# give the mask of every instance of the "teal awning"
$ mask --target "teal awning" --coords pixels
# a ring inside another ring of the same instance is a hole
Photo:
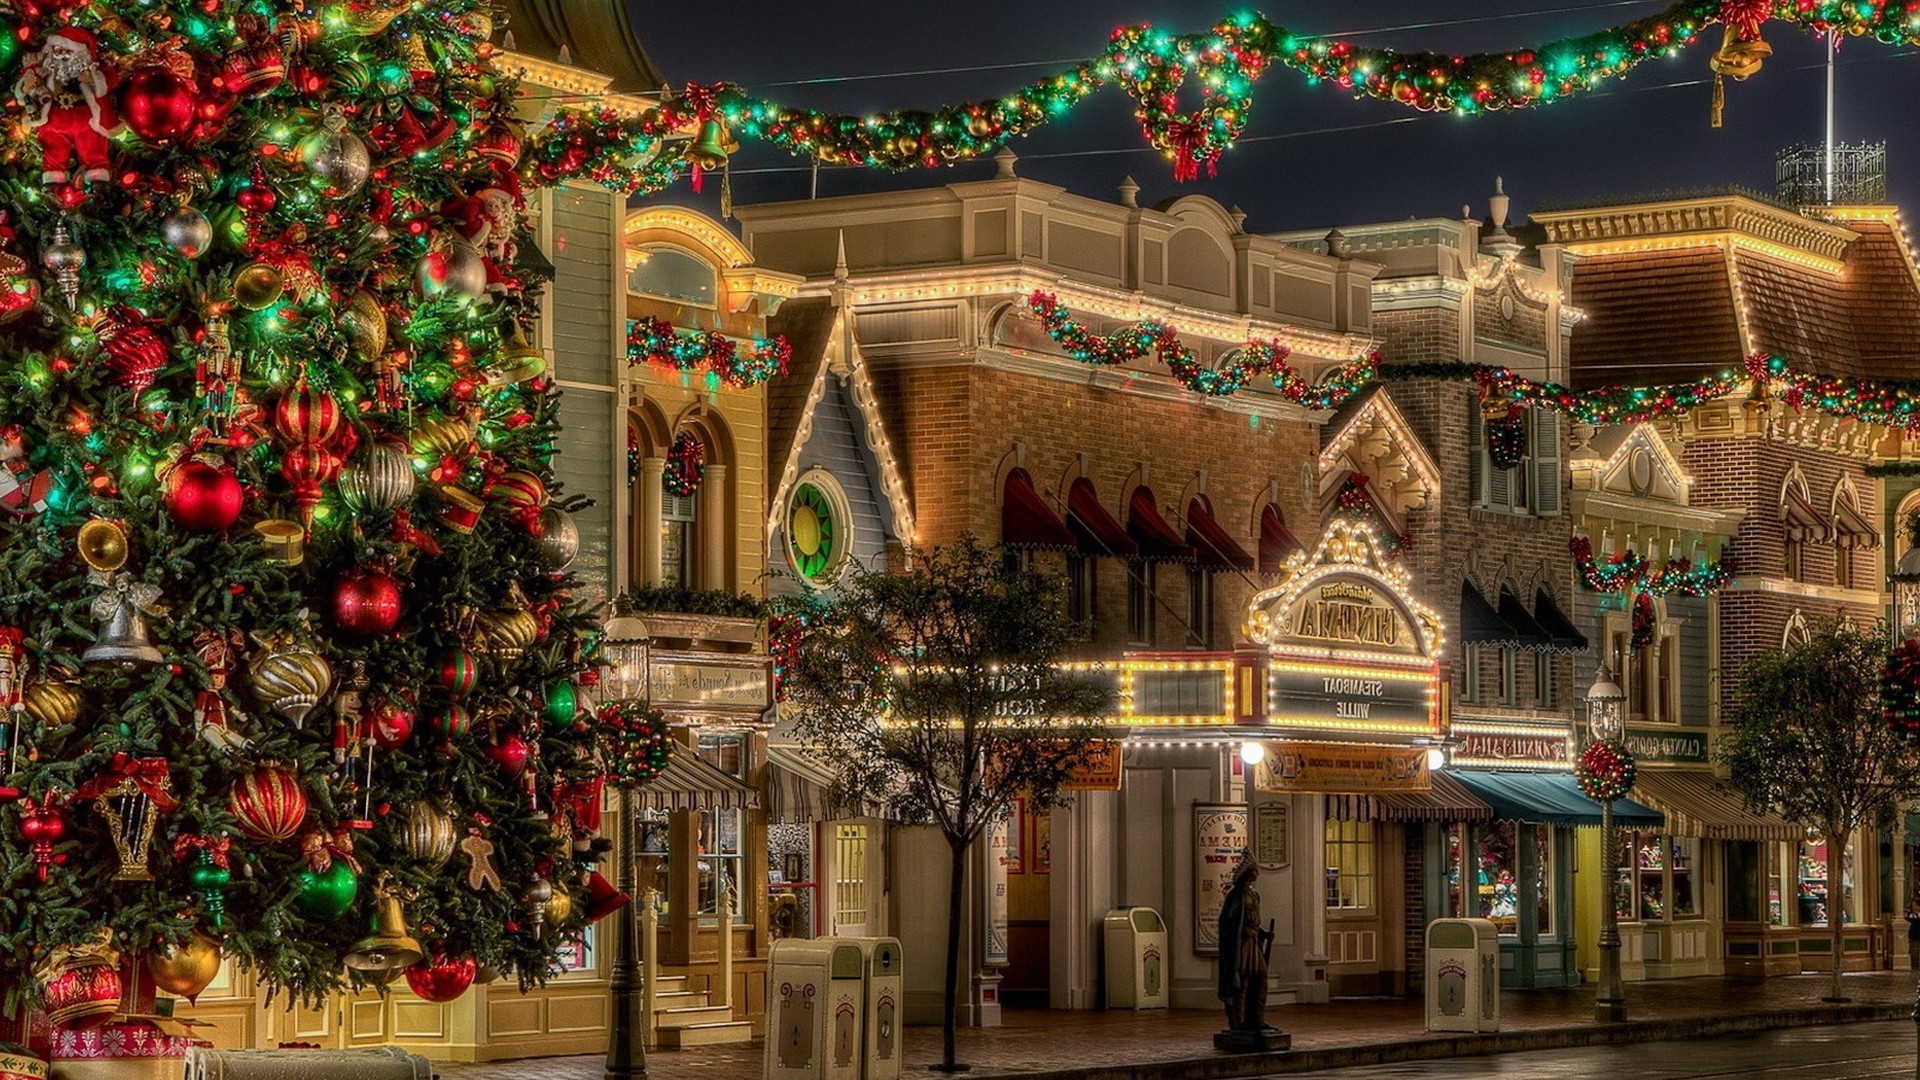
[[[1496,819],[1574,826],[1599,826],[1602,822],[1601,805],[1582,794],[1572,773],[1518,772],[1479,770],[1448,770],[1451,776],[1492,807]],[[1665,822],[1659,812],[1627,799],[1614,802],[1614,820],[1618,826],[1659,828]]]

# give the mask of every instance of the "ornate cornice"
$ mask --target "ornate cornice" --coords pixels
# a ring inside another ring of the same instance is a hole
[[[1843,227],[1734,194],[1636,205],[1533,213],[1532,219],[1546,228],[1550,242],[1564,245],[1571,254],[1586,256],[1624,251],[1654,250],[1705,245],[1746,248],[1789,261],[1838,274],[1846,249],[1859,235]]]

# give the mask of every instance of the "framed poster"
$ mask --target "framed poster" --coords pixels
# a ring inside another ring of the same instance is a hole
[[[989,967],[1006,967],[1009,962],[1008,913],[1008,884],[1006,858],[1011,821],[1002,819],[988,827],[987,892],[988,909],[984,927],[983,964]]]
[[[1253,838],[1256,864],[1263,870],[1279,870],[1289,865],[1288,804],[1283,801],[1261,803],[1255,808]]]
[[[1028,815],[1030,824],[1027,848],[1030,872],[1036,874],[1050,874],[1051,810],[1041,810]]]
[[[1011,801],[1009,813],[1004,825],[1007,840],[1005,849],[1002,853],[1001,860],[1007,874],[1014,875],[1025,873],[1022,846],[1025,839],[1026,825],[1026,798],[1016,797]]]
[[[1196,803],[1193,807],[1193,872],[1194,952],[1199,955],[1218,955],[1218,925],[1224,895],[1231,883],[1234,870],[1247,847],[1248,809],[1245,804]]]

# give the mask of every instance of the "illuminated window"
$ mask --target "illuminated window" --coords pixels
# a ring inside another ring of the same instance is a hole
[[[1326,905],[1330,910],[1370,910],[1374,905],[1374,831],[1372,822],[1328,820],[1325,827]]]
[[[1153,595],[1156,564],[1140,560],[1128,561],[1128,637],[1131,644],[1152,645],[1154,632],[1154,600]]]
[[[1097,560],[1074,552],[1066,557],[1066,577],[1068,616],[1078,627],[1079,633],[1084,637],[1091,637],[1097,612]]]
[[[1213,591],[1213,575],[1211,571],[1195,566],[1187,570],[1187,621],[1189,645],[1203,648],[1210,647],[1212,639]]]
[[[707,262],[674,247],[655,246],[643,249],[639,254],[639,263],[630,274],[628,285],[631,291],[663,299],[705,307],[715,307],[717,290],[717,273]]]
[[[740,809],[717,809],[697,813],[698,834],[696,838],[697,914],[714,917],[719,912],[720,890],[723,883],[732,897],[734,923],[747,922],[748,897],[743,893],[744,815]],[[703,759],[731,776],[744,779],[746,770],[746,736],[736,733],[698,736],[698,752]]]
[[[798,575],[813,584],[829,584],[843,567],[851,537],[849,514],[845,497],[839,485],[828,473],[815,471],[808,474],[795,487],[788,504],[785,528],[789,563]]]
[[[663,494],[661,521],[661,578],[664,585],[692,588],[695,582],[696,497]]]

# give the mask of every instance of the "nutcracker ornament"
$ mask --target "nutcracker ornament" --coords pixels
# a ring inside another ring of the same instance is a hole
[[[108,70],[99,61],[99,43],[93,32],[69,25],[54,32],[40,49],[26,56],[14,95],[26,106],[27,123],[36,131],[42,154],[42,183],[63,185],[77,169],[82,180],[96,182],[110,178],[110,136],[119,123],[110,95],[111,87]]]
[[[193,645],[205,673],[207,685],[196,694],[195,717],[200,736],[216,749],[228,753],[244,749],[251,745],[249,740],[231,730],[226,692],[231,671],[245,648],[245,634],[235,627],[224,631],[205,629],[194,636]]]

